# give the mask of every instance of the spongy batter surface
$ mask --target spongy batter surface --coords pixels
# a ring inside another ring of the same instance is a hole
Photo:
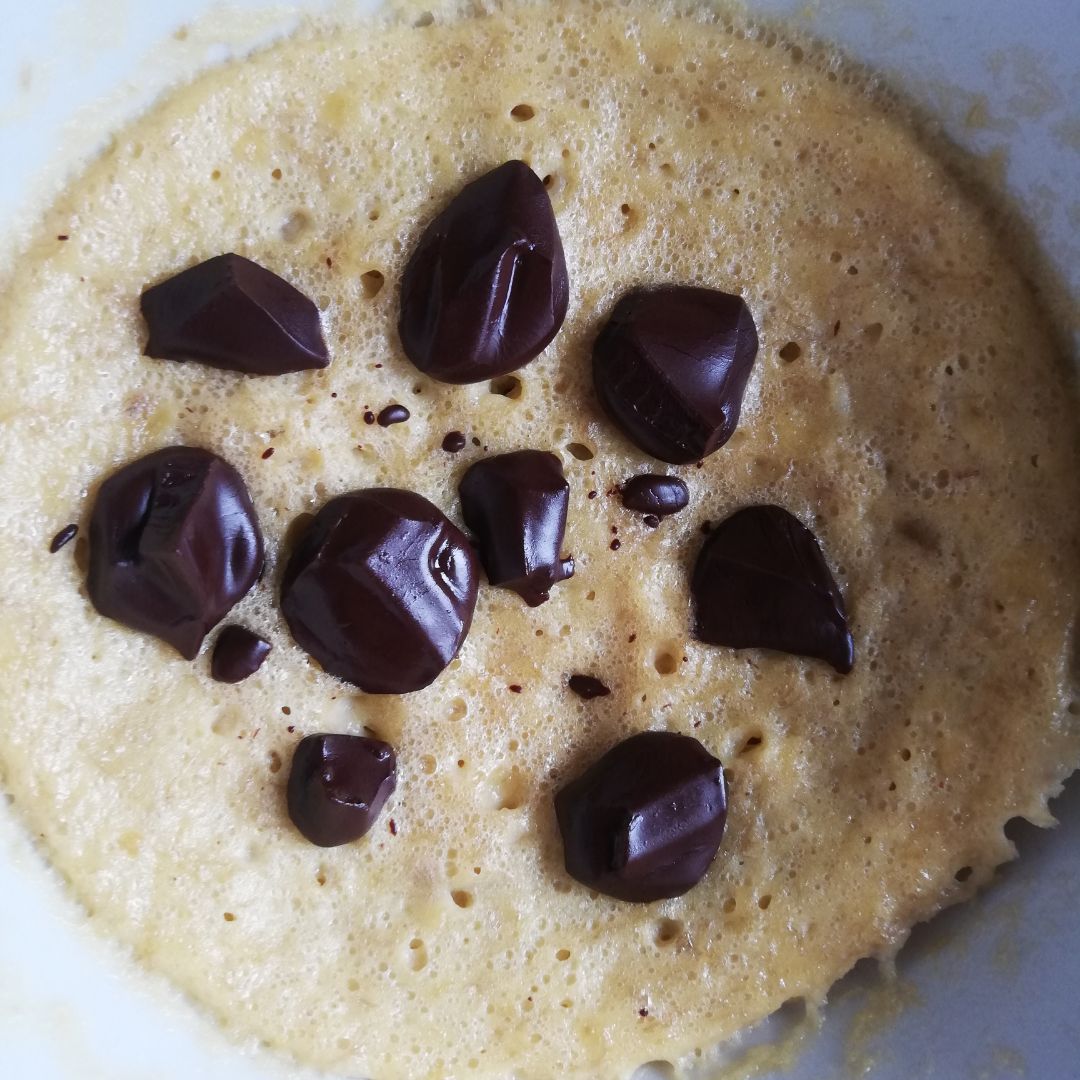
[[[118,137],[55,206],[6,287],[0,311],[0,644],[2,781],[52,859],[100,924],[230,1024],[310,1063],[372,1076],[623,1076],[638,1062],[706,1047],[800,994],[815,1000],[860,956],[894,950],[913,922],[970,893],[1012,850],[1001,828],[1015,814],[1047,823],[1046,799],[1080,757],[1069,653],[1077,574],[1076,412],[1060,354],[991,219],[879,90],[817,47],[711,14],[569,1],[307,33],[180,89]],[[462,655],[430,689],[405,697],[363,697],[318,670],[289,639],[274,599],[289,524],[337,493],[378,483],[413,487],[460,521],[455,484],[480,455],[525,447],[559,452],[572,488],[567,542],[578,572],[535,611],[508,591],[484,588]],[[247,479],[268,540],[269,573],[233,615],[274,642],[265,668],[237,687],[212,683],[206,655],[194,663],[97,615],[86,599],[78,547],[48,555],[48,538],[69,520],[86,524],[99,479],[134,456],[180,441],[222,453]],[[395,330],[400,270],[423,226],[465,181],[514,156],[547,177],[573,283],[565,328],[516,385],[449,387],[420,376],[402,356]],[[588,374],[590,342],[625,287],[659,281],[695,282],[743,293],[757,319],[762,345],[738,433],[700,468],[667,469],[690,483],[692,506],[650,531],[609,492],[632,473],[657,469],[600,414]],[[563,873],[551,791],[623,735],[651,728],[693,733],[729,767],[729,832],[708,878],[683,898],[641,907],[592,896]],[[688,580],[704,523],[757,500],[781,503],[815,529],[849,603],[858,659],[850,677],[793,656],[709,648],[691,640]],[[333,363],[327,370],[262,380],[144,358],[137,296],[146,285],[225,250],[250,256],[304,289],[323,309]],[[365,841],[328,851],[307,845],[285,818],[283,788],[293,745],[307,732],[367,729],[398,747],[399,789]],[[564,688],[570,672],[601,676],[612,696],[583,703]],[[362,417],[396,401],[412,410],[409,422],[382,430]],[[474,440],[456,457],[439,448],[453,428]]]

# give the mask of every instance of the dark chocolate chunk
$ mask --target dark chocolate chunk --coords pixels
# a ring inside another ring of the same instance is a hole
[[[397,404],[391,404],[382,409],[377,416],[377,421],[380,426],[387,427],[407,421],[410,417],[410,411],[404,406]]]
[[[282,610],[296,641],[330,673],[352,682],[368,693],[403,694],[429,685],[454,658],[469,631],[477,594],[478,570],[474,554],[465,536],[432,503],[415,493],[397,489],[367,489],[336,497],[323,506],[302,534],[284,572],[281,594]]]
[[[585,700],[589,700],[599,697],[608,696],[611,691],[603,682],[596,677],[582,674],[574,674],[569,677],[567,687],[578,696]]]
[[[665,286],[634,291],[622,297],[593,347],[593,381],[602,406],[630,440],[650,455],[678,465],[694,462],[717,450],[731,437],[738,422],[743,394],[759,345],[753,317],[741,297],[706,288]]]
[[[585,886],[621,900],[648,902],[682,895],[700,881],[708,869],[722,840],[727,813],[725,781],[721,764],[693,737],[665,732],[648,732],[635,735],[618,744],[555,795],[555,810],[564,845],[566,871]]]
[[[264,549],[255,511],[243,480],[233,467],[211,452],[194,447],[176,446],[156,451],[121,468],[101,484],[90,521],[88,587],[90,598],[99,612],[134,629],[153,634],[174,646],[186,659],[194,659],[208,631],[250,590],[263,570]]]
[[[140,305],[150,333],[144,354],[155,358],[180,361],[193,360],[218,368],[256,375],[275,375],[328,366],[329,356],[322,334],[318,309],[310,299],[272,272],[234,253],[214,257],[143,291]]]
[[[211,677],[217,681],[225,683],[237,683],[255,673],[261,666],[271,650],[270,643],[245,627],[234,624],[226,627],[219,634],[215,644],[211,662]]]
[[[664,516],[676,513],[686,507],[689,501],[689,490],[685,482],[677,477],[661,475],[643,474],[631,478],[622,485],[621,494],[623,505],[628,509],[646,514]]]
[[[825,660],[843,675],[853,667],[853,644],[842,597],[813,533],[782,507],[760,505],[748,507],[713,526],[699,554],[692,577],[691,590],[696,610],[695,635],[704,642],[736,648],[766,648]]]
[[[467,445],[467,439],[463,432],[457,431],[451,431],[445,435],[441,445],[445,452],[454,454],[460,452]]]
[[[64,527],[55,534],[50,542],[48,550],[50,554],[55,554],[73,539],[77,535],[79,528],[77,524],[71,523]]]
[[[396,758],[393,748],[385,742],[361,736],[326,734],[306,736],[296,747],[287,786],[287,805],[291,820],[307,840],[321,847],[338,846],[358,839],[369,831],[396,785]]]
[[[365,410],[363,414],[363,419],[365,424],[372,425],[376,424],[376,416],[374,412],[370,410]]]
[[[540,179],[523,162],[510,160],[467,185],[425,230],[403,273],[399,331],[405,353],[422,372],[442,381],[461,384],[487,380],[514,371],[535,358],[553,339],[565,319],[569,293],[563,248],[549,197]]]
[[[514,590],[532,607],[547,601],[551,586],[573,575],[573,560],[560,558],[570,494],[560,460],[550,452],[523,450],[480,460],[467,470],[459,487],[465,523],[476,536],[480,557],[490,583]]]

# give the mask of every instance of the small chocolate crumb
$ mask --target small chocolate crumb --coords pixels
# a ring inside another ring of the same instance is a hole
[[[445,435],[441,445],[443,450],[448,453],[458,453],[464,448],[467,442],[466,436],[461,431],[451,431]]]
[[[591,500],[596,498],[599,493],[595,490],[590,490],[587,495],[587,498]]]
[[[376,416],[372,411],[368,410],[363,413],[363,419],[365,424],[372,425],[376,423]]]
[[[611,541],[610,546],[611,551],[617,551],[621,546],[620,539],[616,538]]]
[[[518,684],[510,684],[508,687],[509,691],[518,694],[522,693],[523,687]]]
[[[474,436],[471,441],[475,447],[481,447],[481,441],[478,437]]]
[[[391,404],[382,409],[377,416],[378,425],[384,428],[407,421],[411,414],[407,408],[398,404]]]
[[[296,731],[295,725],[289,725],[287,728],[288,733],[292,734]]]
[[[71,523],[62,528],[51,540],[49,546],[49,550],[50,554],[55,554],[75,537],[79,528],[77,524]]]
[[[61,234],[57,236],[57,240],[62,242],[69,240],[69,235],[65,234]]]
[[[644,1008],[640,1008],[638,1012],[639,1017],[645,1018],[649,1015],[648,1010]]]
[[[657,528],[660,523],[660,518],[654,514],[647,514],[643,516],[643,522],[648,528],[653,529]]]
[[[590,700],[599,697],[608,696],[612,691],[600,680],[594,676],[579,674],[574,674],[569,677],[567,685],[570,690],[584,700]]]
[[[281,709],[282,713],[287,716],[291,715],[291,708],[288,706],[282,706]]]
[[[266,460],[273,456],[274,452],[274,447],[269,447],[262,453],[261,458],[264,460]]]
[[[389,818],[388,824],[389,832],[396,837],[397,833],[397,828],[395,820],[393,818]]]
[[[632,643],[636,641],[637,636],[636,633],[632,633],[628,638],[628,643]]]

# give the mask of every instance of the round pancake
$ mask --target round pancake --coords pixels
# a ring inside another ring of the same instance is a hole
[[[1049,824],[1046,800],[1080,759],[1070,654],[1078,559],[1076,408],[1057,340],[992,216],[876,83],[817,45],[707,11],[564,1],[310,31],[182,87],[121,133],[54,206],[5,285],[0,310],[0,555],[6,574],[0,609],[0,764],[4,788],[96,922],[228,1024],[308,1063],[379,1079],[406,1076],[621,1076],[648,1058],[696,1054],[797,996],[816,1002],[860,956],[892,954],[915,922],[972,893],[1013,850],[1001,828],[1014,815]],[[406,697],[364,696],[321,672],[291,641],[276,604],[290,524],[338,493],[378,484],[414,488],[460,522],[456,483],[475,459],[528,446],[561,454],[572,491],[566,545],[578,569],[538,610],[485,585],[463,652],[430,688]],[[216,450],[246,477],[268,541],[268,574],[231,615],[274,643],[264,668],[235,687],[212,682],[206,653],[195,662],[97,615],[86,598],[80,540],[50,556],[47,542],[69,520],[85,528],[100,479],[138,455],[179,441]],[[512,379],[458,388],[424,378],[405,360],[395,331],[400,271],[425,225],[465,182],[510,158],[524,158],[548,184],[572,279],[569,317],[550,348]],[[590,346],[618,296],[633,285],[676,281],[742,293],[756,318],[762,344],[736,436],[699,467],[668,468],[638,452],[601,413],[590,379]],[[693,734],[728,767],[729,829],[709,875],[683,898],[637,906],[591,894],[564,874],[551,794],[624,735],[651,728]],[[816,660],[703,646],[690,636],[689,576],[704,525],[755,501],[780,503],[816,531],[851,611],[857,665],[846,678]],[[333,360],[328,370],[261,379],[145,358],[138,298],[144,287],[225,250],[253,257],[317,300]],[[293,748],[305,733],[367,731],[397,747],[399,787],[368,837],[331,851],[311,847],[287,821],[283,789]],[[653,530],[621,506],[614,486],[643,470],[682,475],[692,505]],[[570,673],[599,675],[613,693],[585,703],[565,688]],[[362,419],[396,401],[412,415],[386,430]],[[451,429],[471,439],[456,457],[440,449]]]

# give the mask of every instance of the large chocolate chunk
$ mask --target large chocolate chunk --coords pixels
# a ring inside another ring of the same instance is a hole
[[[559,459],[551,453],[525,449],[484,459],[469,467],[459,486],[465,523],[476,536],[481,560],[491,585],[501,585],[518,593],[532,607],[547,601],[551,586],[573,575],[573,560],[561,558],[570,491]]]
[[[403,272],[399,334],[407,356],[423,372],[441,381],[463,384],[489,379],[515,370],[535,358],[553,339],[565,319],[569,294],[567,272],[560,236],[547,192],[539,178],[523,162],[511,160],[468,184],[426,229]]]
[[[677,477],[662,475],[644,474],[632,477],[622,485],[621,494],[623,505],[628,509],[640,512],[647,515],[664,516],[678,512],[687,506],[689,501],[689,490],[685,482]]]
[[[306,839],[319,846],[332,847],[356,840],[368,832],[396,785],[396,758],[392,746],[375,739],[348,735],[316,734],[304,737],[294,752],[287,788],[287,805],[290,818]]]
[[[144,354],[152,357],[177,361],[194,360],[219,368],[255,375],[275,375],[328,366],[329,356],[322,334],[318,309],[310,299],[272,272],[234,253],[214,257],[143,291],[140,306],[150,332]]]
[[[676,464],[695,462],[716,450],[728,440],[737,426],[744,391],[759,345],[753,318],[742,298],[708,288],[665,286],[634,291],[622,297],[593,347],[593,374],[596,391],[604,408],[629,439],[652,456]]]
[[[690,587],[696,608],[695,635],[704,642],[736,648],[762,647],[825,660],[843,675],[853,667],[853,642],[840,592],[813,533],[787,511],[777,506],[759,505],[743,509],[713,527],[698,556]]]
[[[721,764],[693,737],[663,732],[637,734],[616,745],[582,774],[555,794],[555,810],[563,840],[566,871],[585,886],[621,900],[647,902],[682,895],[700,881],[710,866],[723,837],[727,813],[725,781]]]
[[[220,633],[214,646],[211,663],[211,675],[214,680],[230,684],[243,681],[259,669],[271,651],[270,642],[244,627],[235,623],[224,628]]]
[[[368,693],[403,694],[429,685],[456,655],[470,627],[477,594],[478,566],[467,539],[435,506],[418,494],[400,489],[368,489],[333,498],[312,519],[286,566],[281,589],[282,610],[296,641],[330,673],[352,682]]]
[[[255,511],[243,480],[232,466],[211,452],[193,447],[176,446],[159,450],[121,468],[101,485],[90,520],[88,586],[90,599],[99,612],[134,629],[153,634],[171,644],[187,659],[195,658],[208,631],[247,593],[262,572],[264,549]]]

